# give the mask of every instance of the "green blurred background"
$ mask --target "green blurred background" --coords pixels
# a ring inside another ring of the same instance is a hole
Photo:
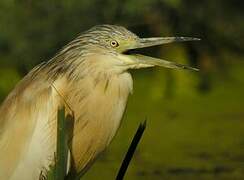
[[[18,81],[31,69],[40,62],[48,60],[63,46],[73,39],[81,32],[97,24],[119,24],[127,27],[141,37],[162,36],[187,36],[200,37],[203,41],[172,44],[143,50],[144,54],[163,58],[201,68],[199,73],[156,68],[133,71],[134,83],[134,92],[130,99],[122,125],[113,143],[84,177],[84,179],[114,179],[125,153],[140,122],[147,118],[148,125],[142,141],[129,168],[126,179],[174,179],[214,179],[244,179],[244,67],[244,22],[244,0],[205,0],[199,1],[189,0],[51,0],[34,1],[30,0],[0,0],[0,102],[4,99]]]

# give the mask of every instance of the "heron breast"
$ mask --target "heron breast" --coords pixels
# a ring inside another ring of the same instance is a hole
[[[75,162],[75,166],[80,170],[85,168],[87,166],[92,162],[93,162],[97,155],[101,152],[108,146],[115,135],[119,127],[126,105],[128,96],[132,90],[132,79],[130,73],[123,73],[123,74],[111,76],[102,76],[98,79],[91,78],[84,79],[79,83],[77,83],[77,92],[74,90],[72,90],[73,94],[68,99],[71,106],[75,113],[75,122],[73,139],[72,144],[73,148],[72,149]]]

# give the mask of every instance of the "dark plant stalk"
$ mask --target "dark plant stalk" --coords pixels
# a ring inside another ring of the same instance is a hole
[[[58,110],[58,116],[57,135],[57,148],[56,152],[57,152],[56,156],[55,173],[55,180],[64,180],[66,175],[67,169],[68,150],[68,139],[67,124],[65,114],[65,109],[63,106],[62,108]]]
[[[68,180],[72,179],[79,180],[81,176],[81,173],[73,172],[66,175],[67,173],[67,166],[69,146],[69,140],[74,132],[72,131],[73,127],[74,117],[70,115],[65,116],[65,108],[63,107],[58,110],[57,132],[57,147],[55,157],[55,164],[52,168],[51,166],[50,169],[47,173],[47,177],[43,179],[48,180]],[[126,155],[122,163],[116,178],[116,180],[123,180],[129,165],[137,147],[141,139],[146,127],[146,120],[145,122],[140,124],[128,150]],[[45,176],[39,176],[43,178]]]
[[[139,143],[141,139],[143,134],[146,127],[146,120],[145,122],[140,124],[136,133],[132,141],[130,146],[124,159],[117,175],[116,180],[123,180],[124,177],[130,163],[132,158]]]

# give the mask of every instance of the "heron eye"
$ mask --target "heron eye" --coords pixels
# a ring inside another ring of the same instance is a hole
[[[117,41],[113,40],[114,41],[110,41],[112,42],[110,43],[112,47],[118,47],[119,45]]]

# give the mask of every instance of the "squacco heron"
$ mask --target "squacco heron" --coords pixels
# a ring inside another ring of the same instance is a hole
[[[140,38],[136,35],[125,28],[120,26],[110,25],[100,25],[92,28],[82,34],[67,45],[54,57],[50,61],[42,63],[36,67],[25,76],[8,96],[1,106],[0,111],[0,180],[37,180],[43,168],[48,169],[54,160],[54,155],[56,148],[57,111],[59,107],[68,105],[74,113],[75,118],[71,152],[73,159],[74,167],[79,171],[88,169],[100,153],[108,146],[118,130],[127,102],[128,97],[132,90],[133,83],[131,75],[127,70],[158,66],[176,69],[181,69],[198,70],[191,67],[160,59],[142,55],[125,53],[130,50],[164,44],[179,41],[190,41],[199,39],[187,37],[166,37]]]

